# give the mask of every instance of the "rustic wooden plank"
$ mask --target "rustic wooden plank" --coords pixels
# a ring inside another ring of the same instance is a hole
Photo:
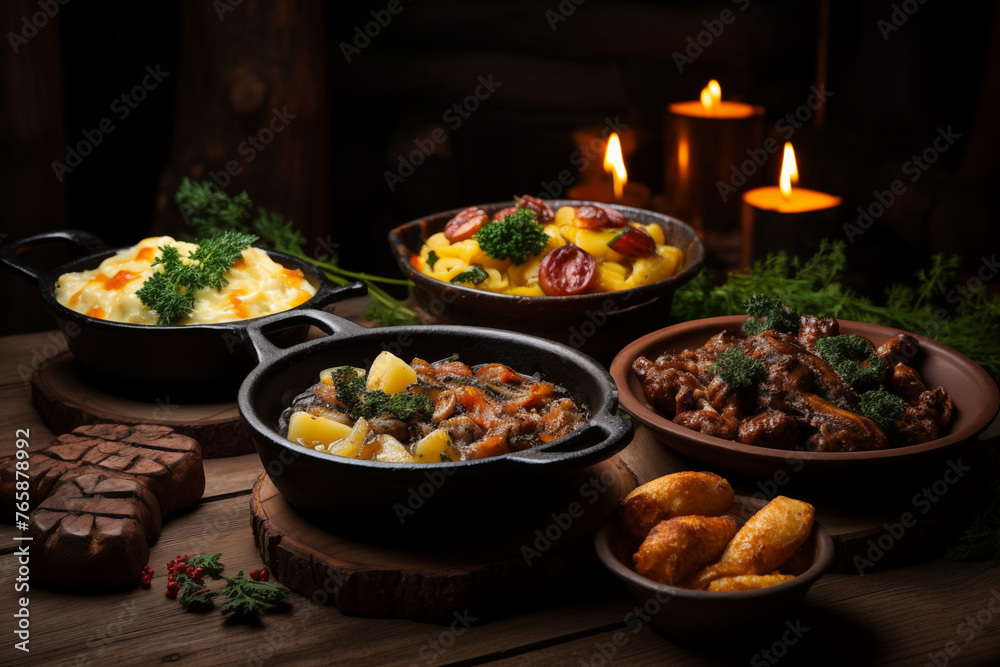
[[[918,568],[905,568],[867,576],[827,575],[810,590],[803,605],[786,619],[779,619],[775,630],[740,638],[720,627],[718,641],[709,646],[684,646],[664,638],[648,625],[633,622],[631,602],[619,608],[619,627],[500,660],[493,664],[504,666],[544,664],[587,665],[620,664],[666,664],[683,666],[729,664],[766,665],[770,664],[835,665],[859,664],[886,665],[917,665],[931,662],[931,653],[943,661],[946,648],[959,651],[946,662],[950,665],[992,665],[1000,651],[1000,577],[995,567],[984,563],[961,564],[935,560]],[[985,621],[977,634],[966,619],[978,615]],[[927,581],[939,581],[941,585],[926,586]]]
[[[99,664],[113,655],[116,662],[125,665],[184,659],[189,664],[249,663],[254,657],[270,664],[412,664],[437,655],[447,643],[448,659],[468,660],[483,655],[515,649],[525,643],[545,642],[615,622],[616,608],[607,604],[607,593],[596,587],[599,597],[550,609],[542,609],[480,625],[468,619],[469,629],[455,621],[459,634],[447,626],[392,619],[367,619],[344,616],[334,606],[319,606],[294,594],[290,612],[265,615],[259,627],[229,623],[216,612],[205,615],[185,613],[178,603],[164,599],[165,563],[179,554],[203,551],[222,552],[228,573],[262,567],[249,526],[249,498],[242,496],[204,504],[196,510],[167,524],[149,559],[156,572],[152,591],[137,589],[106,595],[82,596],[30,588],[31,654],[19,655],[7,641],[0,648],[0,664]],[[0,557],[0,578],[10,582],[18,570],[15,557],[10,554]],[[12,586],[0,589],[0,609],[11,610],[17,606]],[[379,641],[358,641],[358,637],[372,637],[375,631]],[[610,595],[623,603],[620,591]]]

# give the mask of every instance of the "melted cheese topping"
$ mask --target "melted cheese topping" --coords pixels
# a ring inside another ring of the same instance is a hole
[[[92,317],[119,322],[155,325],[158,319],[156,312],[143,305],[136,293],[155,270],[151,264],[159,254],[158,247],[168,245],[177,247],[186,264],[190,252],[198,247],[194,244],[177,241],[168,236],[143,239],[137,245],[107,259],[94,270],[60,275],[55,287],[55,295],[58,302],[75,311]],[[180,325],[215,323],[252,318],[290,309],[308,300],[316,291],[300,270],[286,268],[275,262],[262,249],[248,248],[226,276],[230,283],[219,290],[204,288],[197,291],[197,299],[191,312],[174,324]]]

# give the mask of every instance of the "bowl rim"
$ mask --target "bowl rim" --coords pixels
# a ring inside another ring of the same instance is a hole
[[[615,512],[599,526],[594,538],[594,545],[598,558],[609,571],[627,584],[678,598],[703,601],[710,600],[728,601],[770,597],[785,591],[808,587],[829,570],[833,564],[836,553],[836,547],[832,537],[818,519],[814,518],[810,539],[816,543],[814,561],[808,569],[790,580],[765,588],[740,591],[702,591],[661,583],[643,576],[623,562],[616,556],[612,548],[612,539],[621,534],[618,524],[618,516]],[[770,499],[736,494],[732,504],[746,503],[758,510],[768,503]]]
[[[1000,389],[983,368],[953,348],[932,339],[897,328],[836,318],[842,330],[865,336],[888,338],[898,333],[906,333],[916,338],[922,350],[932,350],[934,354],[944,356],[955,366],[963,370],[968,381],[974,381],[983,389],[981,407],[973,416],[970,423],[941,437],[921,444],[855,452],[820,452],[778,449],[746,444],[706,435],[679,425],[654,410],[642,396],[637,396],[631,387],[632,363],[642,350],[654,346],[661,351],[670,347],[669,341],[683,332],[711,331],[704,340],[725,329],[737,327],[747,319],[747,315],[730,315],[689,321],[669,326],[641,337],[623,348],[612,361],[610,371],[618,387],[622,408],[636,419],[662,436],[667,435],[726,452],[761,459],[781,458],[785,462],[801,461],[807,463],[851,463],[907,457],[939,450],[975,437],[988,428],[1000,411]],[[969,410],[961,405],[955,408]]]
[[[637,213],[644,217],[653,217],[657,223],[664,222],[690,232],[692,239],[687,248],[682,248],[685,254],[685,262],[681,271],[669,277],[647,285],[609,292],[598,292],[564,296],[526,296],[487,291],[443,282],[430,277],[415,269],[410,263],[410,254],[414,251],[402,240],[402,234],[415,227],[421,227],[425,241],[428,221],[446,221],[469,206],[438,212],[400,224],[389,231],[388,238],[393,255],[405,276],[427,291],[438,292],[448,288],[467,298],[494,298],[520,303],[539,303],[542,307],[556,303],[576,303],[582,306],[627,294],[631,299],[635,295],[655,297],[665,288],[675,285],[679,286],[691,280],[702,268],[705,258],[705,248],[701,235],[692,225],[665,213],[619,204],[570,199],[545,200],[551,207],[589,205],[596,204],[611,207],[625,214],[631,221]],[[490,214],[511,205],[512,201],[472,204]],[[642,303],[631,304],[638,307]]]
[[[278,351],[275,357],[264,351],[260,363],[243,379],[237,399],[238,409],[255,440],[262,438],[275,446],[323,466],[343,466],[349,469],[386,473],[440,471],[490,468],[507,465],[523,471],[549,463],[571,463],[578,459],[586,459],[587,453],[602,460],[610,457],[631,443],[635,426],[621,411],[617,386],[607,369],[587,354],[560,343],[535,336],[495,329],[457,325],[406,325],[368,329],[332,314],[319,311],[290,312],[284,319],[300,316],[345,322],[344,335],[313,339]],[[587,372],[601,374],[605,398],[601,405],[588,407],[591,416],[584,425],[571,433],[534,448],[486,458],[450,462],[394,463],[347,458],[321,453],[291,442],[282,436],[257,408],[261,385],[283,370],[298,366],[328,349],[361,343],[374,345],[413,332],[423,336],[463,336],[469,341],[497,341],[514,339],[520,344],[528,344],[543,353],[559,354],[564,362],[569,362]],[[583,440],[595,431],[600,435],[599,445],[565,451],[558,450],[572,439]],[[259,344],[254,332],[267,324],[255,324],[251,325],[251,343]]]

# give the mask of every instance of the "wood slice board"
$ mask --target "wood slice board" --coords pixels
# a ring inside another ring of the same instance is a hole
[[[951,451],[947,458],[903,467],[895,474],[861,484],[854,480],[840,484],[793,484],[788,475],[762,479],[742,478],[721,471],[709,470],[726,477],[738,494],[771,498],[779,494],[809,502],[817,509],[816,519],[830,534],[836,546],[836,557],[832,571],[849,574],[865,574],[876,570],[906,565],[942,555],[943,551],[955,538],[974,508],[974,498],[985,477],[989,466],[982,457],[983,443],[975,442]],[[632,443],[620,455],[630,469],[636,472],[640,484],[666,474],[687,470],[706,470],[705,465],[684,458],[659,441],[650,429],[638,424]]]
[[[371,617],[397,617],[437,623],[452,623],[458,614],[466,613],[477,618],[497,617],[558,596],[575,592],[601,568],[593,549],[593,534],[598,524],[617,509],[621,499],[636,486],[633,475],[616,456],[573,474],[565,501],[555,503],[526,518],[523,530],[468,538],[468,528],[456,524],[452,539],[379,545],[339,535],[311,523],[290,506],[265,473],[254,484],[250,503],[255,541],[267,566],[282,584],[318,603],[334,603],[344,614]],[[604,491],[590,494],[584,486],[599,480]],[[572,509],[575,502],[583,511]]]
[[[100,423],[135,424],[157,424],[171,427],[175,432],[194,438],[201,445],[203,458],[216,458],[250,453],[255,451],[253,441],[240,416],[235,402],[174,405],[167,400],[154,403],[142,402],[111,394],[88,383],[79,370],[71,353],[64,352],[49,361],[32,379],[32,403],[45,423],[54,433],[67,433],[80,426]]]

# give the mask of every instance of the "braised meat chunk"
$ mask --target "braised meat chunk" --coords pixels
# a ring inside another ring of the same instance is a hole
[[[790,331],[796,321],[790,318],[783,329],[763,326],[755,317],[750,319],[756,326],[720,331],[699,347],[663,353],[653,361],[640,356],[631,363],[646,399],[653,408],[676,423],[703,434],[762,447],[827,452],[857,452],[917,444],[941,437],[952,423],[953,407],[950,397],[943,387],[928,388],[916,366],[920,350],[916,337],[899,332],[877,346],[860,335],[842,335],[838,320],[804,315],[798,318],[798,331]]]

